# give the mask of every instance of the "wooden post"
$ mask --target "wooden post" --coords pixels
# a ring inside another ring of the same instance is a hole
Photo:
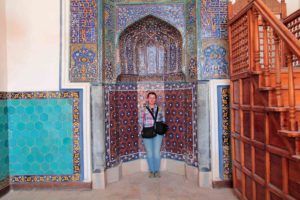
[[[288,74],[288,85],[289,103],[289,121],[290,127],[289,127],[291,131],[295,131],[296,129],[295,111],[295,91],[294,78],[292,62],[292,53],[289,51],[287,51],[286,60],[287,60]]]
[[[287,17],[287,13],[286,4],[285,0],[281,0],[281,19],[283,19]]]
[[[233,1],[229,0],[228,5],[228,19],[230,20],[233,16],[233,7],[232,2]]]
[[[276,33],[274,31],[273,36],[274,34],[275,51],[275,61],[276,79],[276,92],[277,106],[280,107],[282,106],[281,89],[281,72],[280,55],[280,39]]]
[[[253,9],[253,37],[254,55],[254,70],[256,71],[260,71],[260,60],[259,43],[259,38],[258,21],[259,14],[258,11],[255,9]]]
[[[269,57],[268,40],[268,25],[266,21],[264,19],[263,21],[263,39],[264,45],[263,49],[264,61],[264,75],[265,87],[269,87],[270,85],[270,76],[269,61]]]
[[[295,151],[296,155],[300,156],[300,138],[298,137],[299,138],[295,138]]]

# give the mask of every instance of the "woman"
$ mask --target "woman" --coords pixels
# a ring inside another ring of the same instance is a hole
[[[161,144],[162,144],[163,135],[160,135],[156,134],[156,136],[152,138],[143,138],[143,142],[145,146],[147,155],[147,161],[149,169],[149,177],[151,178],[156,177],[160,177],[160,171],[159,173],[160,166],[160,162],[161,158],[160,153]],[[150,112],[151,111],[153,115],[154,117],[158,108],[157,120],[155,121],[165,121],[164,113],[160,107],[159,109],[156,103],[157,99],[157,95],[153,92],[149,92],[147,95],[147,103],[145,107],[142,109],[139,120],[141,131],[143,127],[152,127],[154,124],[154,120]],[[147,108],[148,106],[149,110]]]

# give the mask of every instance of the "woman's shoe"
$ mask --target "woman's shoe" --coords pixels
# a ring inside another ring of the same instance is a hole
[[[154,178],[155,177],[155,173],[151,172],[149,174],[149,178]]]
[[[154,175],[154,177],[160,178],[161,177],[160,172],[155,172]]]

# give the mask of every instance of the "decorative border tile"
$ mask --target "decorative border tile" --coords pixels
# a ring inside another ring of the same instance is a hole
[[[37,175],[13,176],[9,178],[12,183],[26,183],[49,182],[65,182],[80,181],[81,175],[80,177],[81,168],[80,159],[81,155],[80,150],[80,91],[60,91],[58,92],[16,92],[0,93],[0,99],[44,99],[55,98],[64,99],[69,98],[73,99],[73,174],[69,175]]]
[[[9,186],[10,182],[9,181],[9,177],[6,178],[0,181],[0,191],[5,188]]]
[[[232,179],[232,171],[231,152],[230,131],[230,98],[229,94],[230,90],[229,86],[218,86],[218,102],[219,134],[219,156],[220,164],[219,162],[220,177],[224,180],[228,180]]]

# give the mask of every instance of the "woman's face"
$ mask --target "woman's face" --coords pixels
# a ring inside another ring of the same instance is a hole
[[[149,105],[155,105],[156,101],[156,96],[152,94],[150,94],[148,98],[148,101]]]

